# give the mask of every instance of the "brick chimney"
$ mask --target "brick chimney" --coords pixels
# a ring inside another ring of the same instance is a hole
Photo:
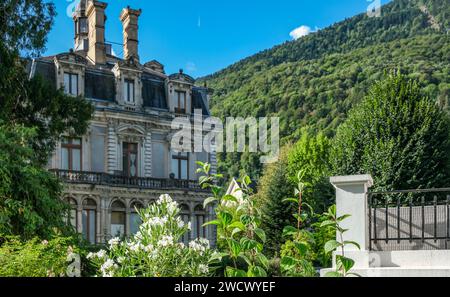
[[[87,57],[95,64],[106,64],[106,57],[105,34],[105,23],[106,21],[105,10],[108,4],[103,2],[97,1],[89,1],[86,11],[86,14],[88,18],[89,28],[89,47]]]
[[[132,9],[128,6],[128,7],[123,9],[120,16],[120,19],[123,25],[124,52],[124,59],[127,60],[133,57],[139,62],[138,45],[138,19],[141,14],[142,10],[141,9],[137,10]]]

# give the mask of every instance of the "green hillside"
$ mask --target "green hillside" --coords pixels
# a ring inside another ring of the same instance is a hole
[[[344,120],[349,109],[363,97],[370,85],[387,71],[397,69],[419,81],[425,93],[434,98],[443,106],[449,107],[450,73],[450,37],[447,32],[450,7],[445,0],[412,1],[404,0],[396,0],[382,7],[382,16],[378,18],[369,18],[363,13],[295,41],[288,42],[245,59],[223,70],[202,79],[215,90],[212,102],[213,114],[222,118],[229,116],[280,116],[280,132],[285,141],[298,139],[300,128],[307,126],[316,131],[321,130],[331,137],[337,126]],[[219,169],[232,175],[238,175],[241,168],[256,178],[260,173],[261,167],[256,156],[244,153],[219,155]]]

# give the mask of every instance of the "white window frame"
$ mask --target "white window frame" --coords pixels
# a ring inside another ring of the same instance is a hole
[[[63,76],[64,86],[64,90],[65,94],[69,95],[78,96],[79,94],[78,90],[79,86],[79,77],[77,73],[65,72],[64,73],[64,78]],[[76,79],[75,86],[73,82],[73,81],[74,77]],[[68,79],[68,81],[66,81],[66,80],[66,75]]]
[[[136,100],[135,99],[135,81],[131,79],[125,79],[124,82],[123,89],[124,95],[123,93],[124,99],[124,101],[129,104],[135,104]]]

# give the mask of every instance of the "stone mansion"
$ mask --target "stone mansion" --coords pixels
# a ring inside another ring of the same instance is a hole
[[[137,231],[140,223],[136,209],[145,207],[157,199],[162,194],[170,194],[181,206],[183,220],[191,222],[192,230],[184,241],[202,236],[215,242],[215,231],[212,226],[201,226],[212,217],[213,209],[203,209],[203,200],[210,194],[199,187],[196,161],[210,162],[215,171],[215,154],[206,152],[194,153],[176,153],[171,150],[172,120],[181,116],[193,120],[193,110],[202,110],[204,117],[209,115],[209,98],[212,92],[208,88],[196,86],[193,78],[183,72],[167,75],[162,64],[155,60],[141,64],[138,51],[138,21],[141,11],[128,8],[122,10],[120,17],[123,27],[123,59],[112,54],[111,45],[105,42],[106,2],[82,0],[73,16],[75,26],[75,45],[73,50],[52,56],[34,59],[29,67],[30,76],[40,75],[50,81],[57,88],[62,88],[69,95],[86,97],[95,107],[95,112],[86,135],[73,136],[65,134],[50,159],[48,166],[65,184],[63,198],[72,206],[68,222],[91,243],[104,243],[114,236],[129,236]]]

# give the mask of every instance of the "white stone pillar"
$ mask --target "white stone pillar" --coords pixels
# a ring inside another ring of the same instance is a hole
[[[102,220],[101,212],[101,208],[99,207],[97,207],[96,212],[96,243],[101,243],[103,242],[101,230],[101,218]]]
[[[152,175],[152,150],[151,133],[152,132],[148,131],[145,137],[144,142],[144,176],[147,177],[151,177]]]
[[[343,239],[356,242],[360,245],[361,249],[359,249],[351,244],[345,247],[346,251],[369,251],[368,220],[367,193],[369,188],[373,185],[373,181],[371,175],[357,175],[353,176],[343,176],[331,177],[330,181],[336,190],[336,208],[337,216],[350,215],[350,216],[340,223],[341,227],[349,230],[343,234]]]
[[[108,132],[107,153],[107,166],[108,172],[109,174],[113,174],[116,169],[117,171],[117,137],[114,130],[114,128],[111,123],[108,128]]]
[[[82,217],[83,208],[82,204],[79,204],[77,207],[77,232],[81,234],[82,234],[83,230],[83,226]]]
[[[125,236],[127,237],[131,235],[130,225],[131,223],[131,213],[129,209],[126,210],[125,227]]]

